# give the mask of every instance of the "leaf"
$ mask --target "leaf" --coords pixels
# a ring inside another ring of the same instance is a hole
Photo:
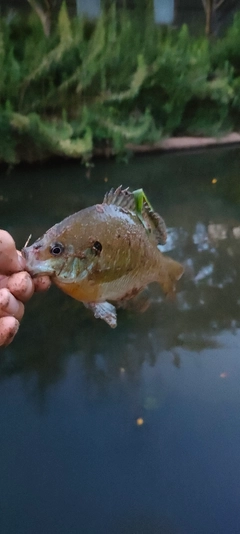
[[[69,18],[67,9],[65,0],[61,6],[58,17],[58,31],[60,39],[61,44],[66,45],[70,44],[71,43],[73,39],[71,29],[71,23]]]
[[[146,64],[145,64],[143,55],[139,55],[137,59],[138,61],[138,67],[133,75],[129,89],[121,93],[117,94],[112,94],[103,96],[103,101],[107,102],[118,101],[122,101],[130,98],[131,99],[135,97],[139,92],[143,83],[146,78],[148,74],[148,70]]]

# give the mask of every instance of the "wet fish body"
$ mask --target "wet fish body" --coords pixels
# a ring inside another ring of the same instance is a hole
[[[46,274],[50,276],[53,282],[66,293],[85,304],[85,306],[93,310],[95,317],[104,319],[112,327],[116,326],[116,310],[112,303],[120,304],[127,299],[131,299],[150,283],[155,281],[159,282],[165,294],[174,293],[176,281],[182,276],[183,268],[179,263],[162,254],[158,248],[158,244],[164,244],[166,240],[166,230],[164,222],[160,216],[154,212],[149,203],[145,201],[137,210],[136,196],[127,189],[119,187],[116,191],[112,190],[104,197],[103,203],[86,208],[68,217],[48,230],[45,234],[32,245],[24,248],[22,252],[26,259],[28,271],[34,276]]]

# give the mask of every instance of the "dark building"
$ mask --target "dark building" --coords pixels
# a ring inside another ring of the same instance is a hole
[[[72,16],[80,13],[84,13],[91,17],[97,17],[99,14],[103,5],[108,6],[114,1],[119,9],[124,6],[132,10],[141,8],[152,3],[153,10],[156,23],[170,24],[173,23],[180,27],[183,23],[187,23],[193,31],[203,27],[205,23],[205,15],[202,0],[66,0],[69,13]],[[224,0],[221,2],[215,0],[219,6],[213,14],[211,23],[214,33],[220,33],[223,28],[232,21],[234,14],[240,7],[240,0]],[[9,9],[22,10],[29,10],[30,6],[28,0],[0,0],[0,7],[1,13],[6,13]],[[49,0],[52,10],[57,12],[63,0]],[[44,6],[44,0],[36,0],[40,4]]]

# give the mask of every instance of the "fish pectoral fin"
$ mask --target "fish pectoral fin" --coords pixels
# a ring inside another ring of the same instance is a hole
[[[99,318],[104,320],[111,328],[115,328],[117,325],[117,319],[116,308],[111,304],[107,302],[95,303],[96,302],[92,302],[88,303],[84,303],[85,307],[92,310],[95,318]]]

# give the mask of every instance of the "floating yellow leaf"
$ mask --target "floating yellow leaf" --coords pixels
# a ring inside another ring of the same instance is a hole
[[[136,422],[137,426],[141,426],[145,423],[144,422],[143,418],[139,417],[140,418],[137,418]]]

